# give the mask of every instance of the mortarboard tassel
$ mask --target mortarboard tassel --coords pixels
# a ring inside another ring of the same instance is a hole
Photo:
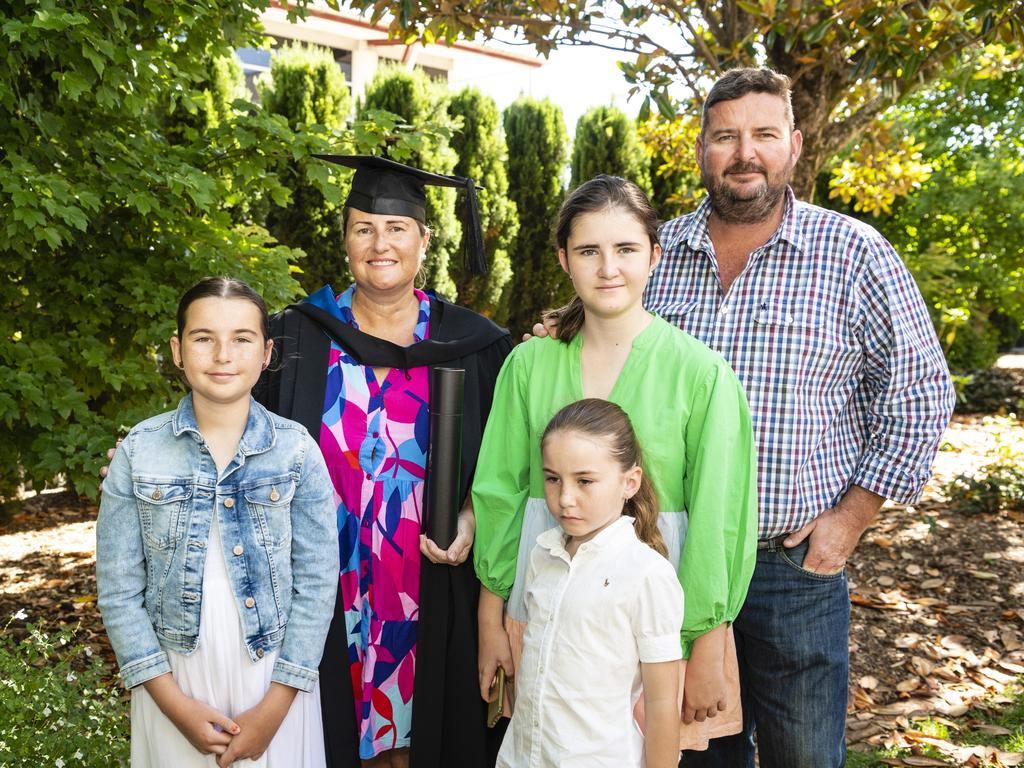
[[[465,214],[462,218],[465,232],[465,259],[467,267],[471,275],[484,275],[488,273],[489,268],[485,251],[476,193],[476,187],[472,179],[466,178],[465,183],[466,192],[465,209]]]

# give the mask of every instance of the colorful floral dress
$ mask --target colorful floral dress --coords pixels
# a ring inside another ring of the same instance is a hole
[[[320,444],[335,487],[341,568],[339,585],[344,608],[361,759],[368,759],[384,751],[410,745],[419,599],[421,514],[428,438],[428,368],[391,369],[379,385],[372,368],[362,366],[332,341],[329,359]],[[420,306],[413,341],[418,342],[428,338],[430,304],[428,295],[415,291]],[[336,298],[342,320],[358,328],[352,312],[353,286]]]

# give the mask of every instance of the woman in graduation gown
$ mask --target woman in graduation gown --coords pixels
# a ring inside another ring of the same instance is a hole
[[[476,768],[489,764],[485,707],[478,694],[476,612],[478,589],[469,555],[475,527],[468,493],[497,375],[512,345],[508,332],[482,316],[413,286],[431,237],[426,225],[424,183],[466,188],[472,270],[485,271],[472,180],[429,174],[385,159],[330,155],[319,158],[357,169],[344,208],[344,242],[355,285],[337,294],[329,285],[274,317],[271,328],[280,362],[262,380],[256,394],[271,410],[304,424],[319,442],[335,487],[341,567],[337,605],[319,672],[328,763],[333,768],[413,765],[417,768]],[[458,519],[458,536],[446,551],[421,534],[428,442],[430,369],[435,366],[466,370],[459,493],[465,502]]]

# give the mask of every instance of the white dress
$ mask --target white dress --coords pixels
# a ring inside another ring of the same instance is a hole
[[[250,661],[244,645],[241,623],[229,581],[217,522],[215,517],[211,528],[203,579],[203,594],[197,650],[190,657],[171,651],[167,653],[173,676],[184,693],[211,706],[230,717],[238,715],[259,703],[268,689],[278,651],[271,651],[255,662]],[[131,764],[133,768],[216,768],[216,755],[201,755],[161,711],[142,684],[132,690],[131,719]],[[326,768],[318,684],[310,693],[298,692],[289,711],[266,752],[257,760],[241,759],[232,764],[237,768]]]

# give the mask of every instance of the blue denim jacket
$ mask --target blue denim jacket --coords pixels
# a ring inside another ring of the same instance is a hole
[[[271,650],[280,648],[271,679],[306,692],[313,689],[333,609],[339,576],[339,557],[333,488],[321,452],[303,426],[271,413],[253,400],[236,455],[220,477],[204,439],[197,427],[191,394],[182,399],[177,409],[136,424],[118,448],[105,479],[97,527],[97,568],[98,604],[126,686],[130,688],[171,670],[165,650],[189,654],[197,649],[204,568],[212,516],[216,511],[228,570],[250,659],[255,661]]]

